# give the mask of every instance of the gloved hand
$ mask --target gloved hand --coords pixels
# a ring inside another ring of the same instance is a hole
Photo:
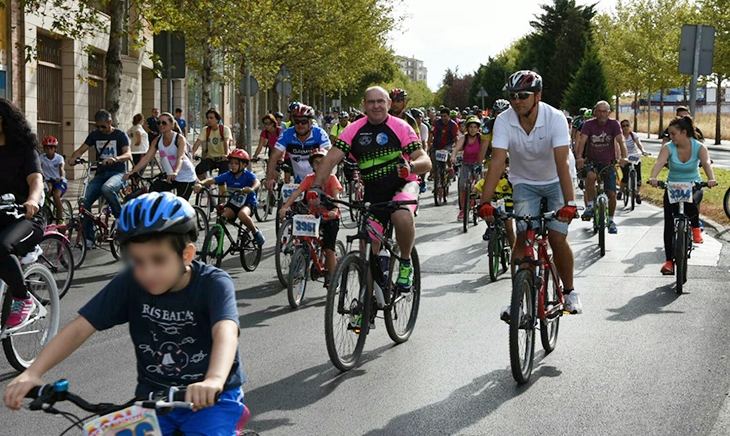
[[[564,206],[558,211],[557,216],[559,221],[569,223],[576,217],[577,213],[577,206]]]
[[[492,218],[494,217],[495,208],[488,202],[483,204],[482,204],[479,209],[479,214],[483,219]]]
[[[315,185],[307,192],[306,197],[308,204],[312,207],[319,207],[320,199],[326,195],[323,190],[320,186]]]
[[[412,164],[409,163],[404,161],[405,162],[401,162],[398,166],[398,173],[399,177],[403,179],[407,179],[411,174],[413,171]]]

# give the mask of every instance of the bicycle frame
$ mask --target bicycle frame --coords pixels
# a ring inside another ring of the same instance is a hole
[[[309,249],[309,257],[312,264],[316,269],[317,274],[323,275],[325,270],[324,264],[321,260],[319,254],[323,252],[321,238],[316,238],[308,236],[294,236],[294,244],[297,246],[307,245]]]

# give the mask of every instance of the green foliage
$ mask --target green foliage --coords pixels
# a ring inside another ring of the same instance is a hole
[[[433,100],[434,105],[444,105],[450,108],[458,107],[462,109],[471,105],[470,101],[470,91],[473,85],[474,80],[474,76],[470,74],[464,75],[459,75],[458,68],[455,70],[447,69],[440,88],[435,94]]]
[[[489,57],[487,63],[481,65],[476,72],[469,93],[469,100],[471,104],[482,105],[482,99],[476,96],[482,86],[487,91],[488,95],[484,100],[486,108],[491,108],[495,100],[506,97],[506,93],[502,90],[507,79],[516,69],[516,60],[519,55],[518,41],[495,57]]]
[[[389,91],[395,88],[401,88],[406,90],[409,96],[408,107],[426,107],[430,105],[434,96],[424,81],[412,82],[402,71],[398,70],[395,74],[393,80],[383,84],[383,82],[373,84],[379,84]]]
[[[567,110],[572,114],[577,114],[580,107],[593,107],[598,101],[603,100],[609,101],[610,97],[606,75],[596,50],[589,48],[581,63],[580,67],[565,93],[562,103],[561,108]]]

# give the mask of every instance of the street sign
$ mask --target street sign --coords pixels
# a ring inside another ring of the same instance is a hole
[[[276,77],[278,81],[282,81],[291,77],[291,73],[285,65],[282,65]]]
[[[694,74],[694,63],[696,54],[697,36],[697,30],[701,27],[701,34],[699,60],[699,75],[708,75],[712,74],[714,53],[715,28],[712,26],[683,25],[682,32],[679,55],[679,74]]]
[[[252,76],[250,78],[250,89],[251,95],[249,96],[254,96],[258,93],[259,89],[259,84],[257,80],[257,79]],[[246,95],[245,84],[245,78],[240,81],[239,88],[239,92],[244,96],[248,96]]]
[[[290,96],[293,90],[292,84],[289,82],[280,82],[276,84],[276,90],[278,94],[283,95]]]
[[[479,97],[488,97],[488,93],[487,92],[484,88],[485,87],[481,87],[479,91],[476,96]]]

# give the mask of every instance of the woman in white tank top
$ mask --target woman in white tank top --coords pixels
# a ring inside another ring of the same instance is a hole
[[[153,192],[171,191],[175,189],[178,196],[188,200],[193,191],[193,187],[196,179],[194,167],[187,153],[188,149],[187,142],[181,133],[171,113],[164,112],[159,117],[159,126],[161,135],[152,142],[149,149],[132,171],[124,176],[124,180],[128,179],[131,173],[138,171],[150,162],[154,157],[155,153],[159,151],[162,170],[167,173],[167,181],[158,180],[149,188]]]

